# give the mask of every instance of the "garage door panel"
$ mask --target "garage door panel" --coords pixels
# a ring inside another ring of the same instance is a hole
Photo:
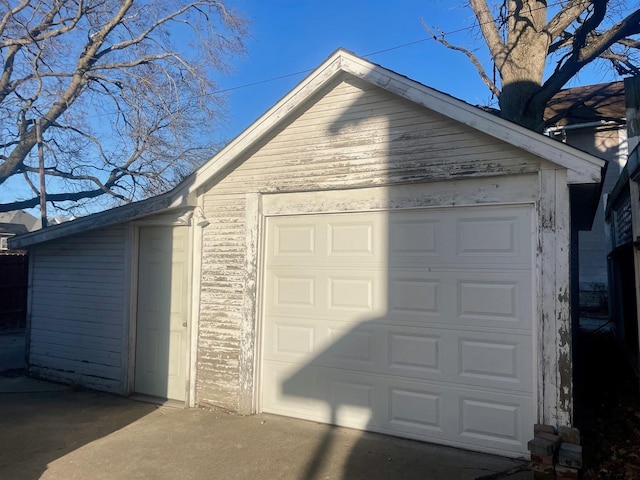
[[[434,332],[407,330],[402,331],[392,330],[387,331],[387,355],[386,368],[391,372],[405,376],[419,376],[424,378],[424,375],[441,376],[444,367],[442,357],[444,340],[442,336]]]
[[[331,418],[327,390],[327,381],[325,376],[318,373],[319,367],[306,367],[303,374],[297,374],[300,369],[290,364],[285,364],[277,362],[266,362],[263,366],[263,382],[274,387],[263,390],[262,405],[264,411],[313,420],[329,422]]]
[[[531,300],[532,290],[531,272],[493,271],[480,272],[476,271],[455,273],[455,285],[454,289],[457,294],[456,300],[446,304],[457,306],[454,323],[461,325],[473,327],[490,327],[513,330],[523,330],[530,331],[533,305]]]
[[[456,363],[458,369],[457,373],[459,383],[464,384],[506,390],[513,390],[523,393],[533,394],[533,366],[532,361],[533,355],[531,337],[527,335],[520,335],[465,331],[455,336],[457,357]]]
[[[437,218],[428,219],[414,213],[398,212],[391,217],[389,223],[389,249],[390,257],[394,259],[399,263],[404,259],[423,258],[433,261],[442,256],[443,242],[441,236],[441,220]]]
[[[297,276],[294,272],[278,274],[274,272],[271,279],[273,290],[273,305],[277,308],[291,308],[295,309],[306,308],[310,310],[317,308],[316,300],[318,296],[316,289],[318,282],[317,276],[311,275],[303,275],[298,272]]]
[[[381,374],[433,382],[493,388],[505,391],[532,392],[533,379],[531,340],[529,336],[495,332],[491,333],[439,328],[396,327],[374,322],[365,322],[350,329],[342,322],[307,319],[294,322],[290,319],[273,319],[272,327],[265,334],[264,359],[277,362],[299,362],[300,369],[306,366],[316,366],[369,374]]]
[[[485,207],[319,215],[270,218],[267,223],[263,359],[263,407],[265,411],[477,449],[524,455],[535,413],[532,326],[533,309],[531,207]]]
[[[273,245],[272,258],[279,258],[311,257],[316,255],[316,224],[295,223],[288,225],[274,225],[272,233]]]
[[[533,433],[533,415],[534,407],[531,397],[491,393],[478,391],[471,394],[467,392],[459,394],[457,405],[459,409],[460,427],[458,438],[461,443],[476,444],[483,444],[498,449],[511,450],[511,449],[524,451],[526,447],[526,441]]]
[[[443,289],[442,280],[436,275],[426,275],[422,272],[417,271],[393,271],[388,275],[390,276],[389,287],[389,312],[391,316],[398,315],[405,315],[419,318],[430,317],[440,318],[441,314],[440,310],[442,303],[441,297]]]
[[[328,248],[326,253],[329,258],[336,257],[340,258],[349,257],[364,257],[375,258],[375,253],[381,249],[378,238],[374,239],[374,229],[379,228],[373,221],[369,222],[328,223],[327,227],[328,243]]]
[[[387,285],[386,273],[380,269],[365,269],[359,270],[341,268],[322,269],[315,267],[273,267],[266,277],[267,287],[266,313],[281,316],[300,316],[301,311],[314,316],[325,316],[329,318],[346,318],[351,322],[356,319],[361,321],[385,316],[387,308]]]

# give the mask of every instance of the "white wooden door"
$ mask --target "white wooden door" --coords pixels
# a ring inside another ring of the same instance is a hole
[[[138,287],[136,341],[135,392],[157,397],[184,401],[186,394],[187,359],[188,283],[188,227],[157,227],[140,227],[139,234]]]
[[[263,411],[509,455],[526,454],[535,414],[532,338],[532,209],[528,207],[499,208],[476,207],[427,210],[272,217],[267,220],[262,397]]]

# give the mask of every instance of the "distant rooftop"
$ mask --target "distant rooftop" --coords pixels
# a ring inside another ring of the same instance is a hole
[[[30,232],[25,225],[13,223],[6,223],[0,222],[0,235],[18,235]]]
[[[27,232],[36,230],[40,228],[40,219],[28,213],[21,210],[15,210],[17,211],[0,212],[0,225],[10,224],[19,225],[26,227]],[[26,233],[25,231],[20,233]],[[15,232],[13,233],[19,234]]]
[[[561,91],[552,98],[545,111],[545,123],[549,126],[559,126],[600,121],[616,121],[624,124],[626,116],[624,82],[619,80],[618,82],[605,83],[580,87],[569,88]]]

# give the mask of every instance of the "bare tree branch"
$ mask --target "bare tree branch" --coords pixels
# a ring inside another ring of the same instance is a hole
[[[58,0],[39,2],[23,0],[0,0],[0,57],[4,61],[0,79],[0,107],[5,115],[0,151],[0,185],[13,176],[19,176],[34,193],[32,179],[37,163],[34,153],[36,142],[34,124],[39,121],[42,129],[48,166],[45,170],[49,199],[66,208],[64,202],[99,197],[98,192],[122,201],[142,198],[170,187],[214,152],[203,127],[211,128],[221,99],[214,93],[213,71],[227,71],[226,57],[243,52],[242,39],[246,32],[246,22],[215,0]],[[24,207],[25,203],[16,203],[15,208]],[[34,198],[25,201],[30,206]]]
[[[638,74],[640,61],[640,38],[640,9],[635,4],[632,11],[625,12],[628,3],[608,0],[563,0],[552,5],[544,0],[503,0],[496,6],[491,6],[484,0],[469,0],[468,4],[474,13],[494,66],[499,75],[499,82],[487,78],[487,67],[479,62],[473,50],[451,45],[446,38],[435,38],[449,49],[465,53],[493,94],[498,96],[501,114],[505,118],[537,131],[542,131],[544,127],[543,117],[546,103],[572,78],[585,66],[600,59],[610,62],[619,74]],[[547,22],[547,15],[552,11],[551,17]]]
[[[470,0],[470,4],[477,18],[480,28],[488,46],[496,67],[500,70],[505,62],[507,54],[507,47],[503,42],[495,20],[485,0]]]
[[[462,47],[452,45],[446,40],[445,36],[441,31],[437,36],[432,30],[421,18],[422,25],[429,33],[435,41],[454,51],[458,51],[466,55],[471,62],[476,68],[481,78],[495,96],[499,96],[500,90],[486,73],[481,63],[474,54],[474,53],[469,50]]]
[[[557,38],[565,33],[567,28],[584,14],[587,8],[592,4],[592,0],[573,0],[564,5],[560,10],[547,24],[544,30],[547,35],[549,36],[550,42],[554,42]]]

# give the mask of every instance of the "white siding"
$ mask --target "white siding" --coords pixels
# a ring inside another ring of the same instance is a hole
[[[243,402],[239,397],[249,389],[240,383],[242,357],[240,353],[243,324],[243,304],[245,300],[247,231],[245,223],[247,194],[312,191],[418,183],[538,172],[541,167],[539,159],[518,149],[362,81],[350,77],[322,93],[270,137],[265,139],[228,174],[206,190],[204,201],[205,215],[212,225],[204,230],[200,325],[197,368],[197,403],[210,403],[236,410]]]
[[[30,372],[38,376],[64,382],[75,383],[89,387],[124,394],[123,352],[126,347],[124,336],[125,286],[125,262],[126,226],[119,226],[68,237],[62,240],[50,242],[32,251],[32,285],[30,309],[30,349],[29,356]]]

